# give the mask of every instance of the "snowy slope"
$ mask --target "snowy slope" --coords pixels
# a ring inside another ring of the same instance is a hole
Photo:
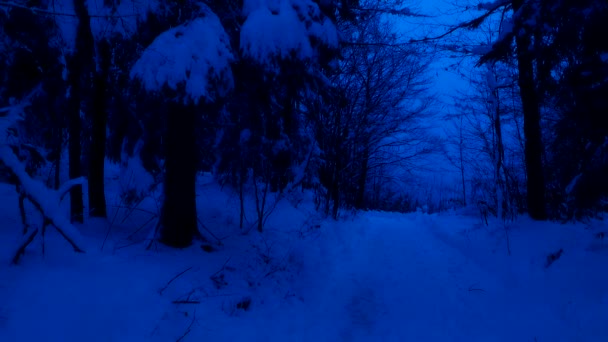
[[[219,189],[208,177],[199,179],[198,206],[208,240],[181,251],[157,245],[146,252],[143,241],[148,225],[128,239],[155,211],[153,198],[143,202],[141,209],[123,219],[124,211],[117,216],[103,249],[90,247],[86,254],[75,254],[54,231],[47,232],[45,257],[40,254],[40,242],[29,247],[19,266],[10,266],[7,252],[20,233],[14,189],[1,184],[0,241],[0,341],[178,341],[280,341],[608,341],[608,272],[608,243],[597,234],[608,229],[602,221],[585,225],[537,223],[522,219],[508,225],[496,221],[483,226],[477,216],[460,213],[437,215],[366,212],[334,222],[317,217],[306,195],[279,203],[262,235],[254,231],[245,236],[238,228],[237,197]],[[101,246],[108,231],[106,222],[95,221],[79,228],[90,246]],[[565,252],[546,269],[546,257],[560,248]],[[505,227],[508,231],[511,256],[507,255]],[[208,232],[223,240],[220,246]],[[202,244],[214,251],[202,251]]]

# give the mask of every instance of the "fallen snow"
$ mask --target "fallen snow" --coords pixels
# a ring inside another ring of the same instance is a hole
[[[494,221],[485,227],[477,216],[464,212],[439,215],[363,212],[334,222],[315,215],[310,198],[306,193],[282,201],[271,216],[264,235],[254,231],[245,236],[238,228],[238,196],[220,190],[208,176],[198,180],[198,207],[208,240],[181,251],[155,245],[152,251],[145,251],[143,239],[153,222],[128,239],[151,214],[136,210],[123,220],[124,212],[118,213],[111,226],[92,222],[84,231],[89,240],[101,244],[110,228],[110,237],[103,252],[94,249],[83,255],[72,254],[58,236],[48,233],[46,255],[41,255],[39,242],[29,247],[19,266],[8,267],[8,259],[0,259],[0,341],[175,341],[188,332],[182,341],[603,341],[608,340],[608,275],[604,270],[608,259],[608,242],[598,238],[598,233],[608,231],[606,223],[593,221],[587,225],[539,223],[522,218],[510,224]],[[0,198],[5,205],[0,208],[0,250],[4,250],[20,235],[15,194],[11,186],[0,185]],[[546,257],[561,248],[565,253],[547,269]],[[238,304],[250,299],[248,310],[238,309]],[[173,304],[175,300],[200,301],[196,304]],[[221,245],[207,234],[209,230],[222,240]],[[253,211],[247,211],[247,223],[253,224]],[[154,200],[142,208],[154,212]],[[507,236],[508,232],[511,255],[507,255]],[[117,189],[117,182],[108,184],[109,189]],[[204,252],[201,245],[214,251]]]

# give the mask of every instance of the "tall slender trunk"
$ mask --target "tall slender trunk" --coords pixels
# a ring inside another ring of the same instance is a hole
[[[61,182],[61,160],[63,145],[63,136],[65,128],[65,114],[63,110],[59,110],[53,103],[49,103],[48,106],[53,109],[51,113],[52,121],[55,126],[51,128],[51,149],[53,169],[54,171],[52,183],[52,187],[55,189],[59,189]]]
[[[91,139],[89,163],[89,191],[88,195],[89,203],[89,215],[93,217],[107,217],[107,213],[104,182],[104,170],[107,116],[106,107],[106,94],[107,82],[111,61],[111,48],[107,40],[103,40],[98,46],[98,55],[99,67],[94,77],[91,116]]]
[[[244,202],[244,185],[246,178],[246,171],[243,166],[241,160],[238,173],[239,171],[239,181],[238,179],[239,193],[240,212],[239,219],[239,228],[243,230],[244,224],[245,211]]]
[[[369,168],[369,148],[365,145],[365,147],[361,157],[362,158],[361,163],[361,168],[357,186],[357,192],[355,202],[355,208],[359,209],[363,209],[365,200],[365,191]],[[368,144],[367,142],[364,144]]]
[[[545,179],[543,171],[542,159],[543,149],[541,134],[540,119],[540,103],[536,87],[533,64],[534,60],[533,54],[529,51],[533,32],[525,27],[523,23],[520,22],[521,27],[515,37],[517,49],[518,72],[519,72],[518,82],[522,104],[524,124],[525,147],[524,151],[526,167],[527,183],[527,204],[530,217],[537,220],[542,220],[547,219],[545,201]],[[521,0],[513,0],[513,9],[515,13],[520,12],[525,1]]]
[[[499,99],[497,89],[492,89],[493,97],[496,102],[493,109],[494,123],[494,127],[496,138],[495,165],[495,182],[497,201],[497,218],[502,219],[503,217],[503,204],[505,196],[505,185],[506,177],[503,177],[504,149],[502,134]]]
[[[90,26],[90,17],[84,0],[74,0],[74,10],[78,21],[76,32],[75,50],[68,63],[70,94],[68,119],[69,139],[69,177],[72,179],[82,176],[82,167],[81,163],[82,151],[81,143],[82,125],[80,113],[83,108],[83,101],[88,99],[90,85],[94,54],[93,38]],[[83,222],[83,194],[81,186],[76,186],[71,189],[70,194],[71,221],[75,222]]]
[[[339,209],[341,205],[340,200],[340,185],[342,180],[339,174],[339,167],[341,167],[341,163],[335,162],[334,165],[332,178],[333,182],[331,185],[331,194],[333,203],[332,214],[332,218],[337,219],[338,217]]]
[[[196,171],[195,112],[194,107],[171,102],[168,106],[167,116],[165,172],[164,191],[164,199],[161,211],[161,242],[167,245],[175,247],[185,247],[191,245],[193,238],[198,233],[197,226],[195,184]]]
[[[463,124],[463,118],[461,114],[460,118],[459,135],[459,149],[460,167],[462,187],[463,205],[465,207],[467,206],[466,193],[465,171],[464,162],[464,155],[463,157],[464,151],[464,147]]]
[[[72,89],[71,94],[68,125],[69,135],[68,143],[69,171],[69,179],[79,178],[82,174],[81,169],[81,136],[82,125],[80,119],[80,107],[79,103],[80,96],[76,90]],[[83,221],[83,196],[82,187],[79,185],[70,189],[70,205],[71,221],[82,223]]]
[[[55,153],[54,170],[54,175],[53,186],[55,190],[59,189],[61,182],[61,164],[62,148],[63,146],[61,138],[58,138],[59,142],[54,142],[55,146],[53,148]],[[55,132],[61,136],[63,130],[58,128]]]

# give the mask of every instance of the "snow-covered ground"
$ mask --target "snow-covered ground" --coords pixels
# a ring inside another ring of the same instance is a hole
[[[244,234],[238,227],[238,202],[235,196],[219,189],[209,178],[200,177],[197,200],[207,242],[199,241],[186,250],[173,250],[158,244],[146,251],[144,240],[154,223],[145,224],[157,209],[153,198],[148,198],[132,213],[116,208],[124,206],[111,190],[119,183],[114,176],[110,181],[108,199],[112,208],[109,221],[89,221],[79,228],[84,238],[86,254],[78,254],[51,228],[47,230],[44,256],[39,236],[16,266],[10,266],[11,254],[22,234],[14,187],[0,184],[0,333],[0,341],[509,341],[608,341],[608,237],[601,239],[608,226],[600,220],[585,224],[536,223],[523,218],[509,224],[493,220],[487,227],[474,210],[437,215],[360,212],[336,221],[322,219],[314,212],[310,199],[303,193],[281,201],[268,221],[266,232]],[[547,268],[547,256],[562,249],[562,255]]]

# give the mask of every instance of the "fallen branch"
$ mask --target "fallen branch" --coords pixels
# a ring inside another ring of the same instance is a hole
[[[80,178],[71,179],[68,181],[62,184],[60,188],[55,191],[58,193],[59,197],[59,201],[61,202],[66,194],[75,186],[79,185],[83,185],[86,181],[86,177],[78,177]]]
[[[32,242],[35,236],[38,232],[38,228],[34,228],[36,229],[31,230],[25,235],[24,236],[16,251],[12,260],[12,264],[17,264],[21,255],[25,253],[25,250],[28,245]]]
[[[221,272],[225,269],[227,264],[231,259],[231,257],[229,257],[224,263],[221,268],[210,276],[210,278],[212,278]]]
[[[550,267],[553,263],[559,259],[563,253],[563,249],[560,248],[557,252],[549,254],[546,259],[545,268],[546,268]]]
[[[469,292],[475,292],[475,291],[480,292],[484,292],[486,291],[480,288],[476,288],[475,286],[479,285],[476,283],[471,285],[470,285],[468,289]]]
[[[139,244],[145,240],[138,240],[140,241],[135,241],[127,244],[115,247],[114,250],[115,251],[125,248],[135,245]]]
[[[129,240],[133,238],[135,234],[136,234],[142,230],[144,228],[151,222],[158,218],[153,216],[154,217],[151,217],[146,221],[142,224],[126,238],[129,239]]]
[[[223,244],[220,238],[219,238],[210,231],[203,223],[200,219],[200,218],[197,217],[197,219],[201,227],[214,238],[218,241],[218,245],[220,246],[224,245]]]
[[[20,196],[26,196],[42,214],[45,221],[54,226],[57,230],[72,246],[76,252],[85,252],[79,246],[80,234],[66,217],[62,216],[60,208],[61,197],[61,193],[55,190],[49,189],[46,185],[39,181],[33,179],[26,171],[25,167],[13,152],[5,139],[1,141],[0,150],[0,160],[12,173],[16,177],[16,181],[20,184]],[[22,119],[22,114],[25,108],[30,105],[29,98],[37,93],[41,89],[37,88],[28,97],[28,99],[23,101],[19,104],[0,109],[0,113],[6,113],[5,116],[0,117],[0,134],[5,134],[9,136],[8,132],[15,123]],[[77,184],[80,180],[74,180],[64,185],[61,190],[66,191]]]
[[[183,335],[176,340],[176,342],[179,342],[185,338],[191,331],[191,329],[196,319],[196,311],[194,311],[192,320],[191,321],[189,325]]]
[[[227,263],[230,261],[231,257],[229,257],[222,266],[219,270],[212,274],[209,278],[214,284],[217,289],[219,289],[227,285],[228,285],[224,277],[224,273],[222,273],[226,268]]]
[[[171,283],[179,277],[184,274],[188,271],[192,269],[192,267],[190,267],[179,273],[175,276],[160,290],[159,289],[159,294],[162,295],[162,294],[168,287]]]
[[[152,246],[156,239],[158,234],[159,229],[160,231],[161,219],[159,218],[153,229],[152,229],[148,235],[148,243],[146,247],[146,250],[149,250]]]
[[[174,304],[200,304],[200,301],[194,300],[175,300],[171,302]]]
[[[60,197],[57,191],[47,188],[42,182],[35,180],[28,175],[24,167],[8,146],[5,145],[0,148],[0,159],[10,170],[17,179],[20,184],[24,194],[41,213],[48,222],[53,225],[60,234],[73,248],[77,252],[85,252],[79,245],[80,235],[76,229],[67,218],[60,215],[61,211],[59,206],[60,202]],[[75,181],[68,185],[75,186],[79,183]]]

